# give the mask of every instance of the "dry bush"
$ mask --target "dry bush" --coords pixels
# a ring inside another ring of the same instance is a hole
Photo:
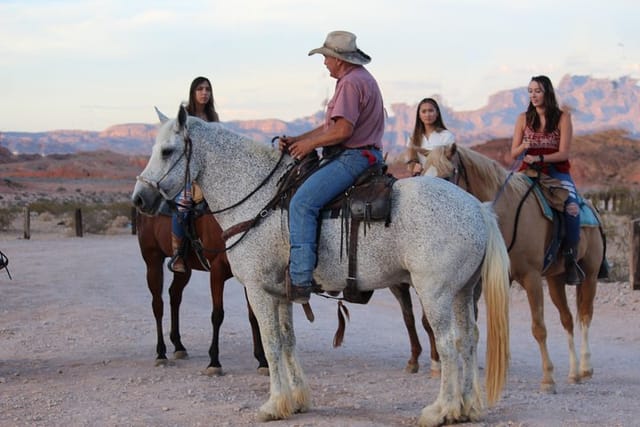
[[[631,249],[631,226],[630,217],[625,215],[618,215],[605,213],[602,216],[606,238],[607,250],[606,255],[610,268],[609,281],[628,281],[630,272],[629,268]]]
[[[121,234],[128,229],[131,224],[130,218],[125,216],[119,215],[113,219],[106,229],[104,234],[110,235]]]
[[[0,209],[0,231],[5,231],[9,230],[17,215],[19,211],[12,209]]]

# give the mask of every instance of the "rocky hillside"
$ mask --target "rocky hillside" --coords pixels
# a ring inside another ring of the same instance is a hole
[[[135,182],[135,178],[146,165],[147,155],[125,155],[108,151],[96,151],[43,156],[37,155],[13,155],[6,149],[0,148],[0,200],[4,200],[5,204],[36,197],[49,198],[60,196],[67,197],[71,194],[110,194],[117,193],[126,200]],[[621,131],[607,131],[588,135],[576,136],[573,147],[573,175],[580,189],[585,190],[612,188],[640,189],[640,144]],[[496,139],[484,144],[473,146],[474,149],[500,162],[508,169],[511,165],[508,155],[510,139]],[[390,159],[390,171],[399,178],[407,176],[406,168],[401,160],[394,161]]]
[[[631,138],[640,139],[640,87],[635,79],[624,77],[617,80],[597,79],[586,76],[566,76],[556,85],[559,101],[573,111],[575,134],[582,135],[613,129],[624,130]],[[156,133],[156,124],[120,124],[99,132],[72,130],[61,130],[37,133],[17,132],[0,132],[0,145],[17,154],[34,154],[73,153],[83,151],[106,150],[126,154],[149,155]],[[465,145],[473,145],[494,139],[510,137],[517,115],[525,110],[528,103],[526,87],[498,92],[490,97],[487,105],[477,110],[456,112],[446,105],[446,97],[439,97],[446,125],[455,133],[458,143]],[[278,135],[296,135],[313,128],[322,122],[323,112],[318,113],[289,122],[274,119],[270,120],[235,121],[223,122],[226,126],[255,140],[265,142]],[[393,154],[402,151],[406,140],[414,125],[416,105],[400,104],[391,104],[383,141],[385,151]]]
[[[630,138],[625,132],[614,130],[585,135],[575,136],[572,146],[572,175],[580,190],[598,190],[610,188],[624,188],[640,190],[640,145],[637,140]],[[486,143],[472,146],[473,149],[499,162],[507,169],[513,168],[513,162],[510,157],[511,138],[506,138],[492,140]],[[406,168],[400,158],[392,167],[393,174],[400,177],[407,176]]]

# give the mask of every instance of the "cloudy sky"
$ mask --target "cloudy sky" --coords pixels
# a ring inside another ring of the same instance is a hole
[[[515,0],[209,0],[169,1],[125,0],[0,0],[0,131],[38,131],[58,129],[102,130],[111,125],[132,122],[155,123],[154,104],[173,117],[180,102],[188,98],[188,87],[192,79],[200,74],[212,79],[216,104],[222,120],[278,118],[285,120],[308,116],[322,109],[323,101],[332,94],[335,81],[328,76],[320,55],[306,56],[309,50],[321,46],[328,31],[342,29],[357,33],[359,47],[374,58],[368,67],[379,82],[387,105],[398,102],[414,104],[425,96],[439,94],[446,104],[458,111],[477,109],[487,104],[489,95],[500,90],[526,86],[533,74],[547,74],[557,83],[564,74],[590,75],[598,78],[640,77],[640,32],[637,28],[640,6],[639,0]]]

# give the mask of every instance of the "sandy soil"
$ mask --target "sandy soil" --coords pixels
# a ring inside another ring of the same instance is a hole
[[[201,374],[208,362],[207,352],[211,335],[208,279],[205,273],[195,273],[186,290],[182,307],[182,337],[191,357],[163,367],[155,367],[155,328],[143,264],[134,235],[69,237],[35,234],[29,241],[0,234],[0,250],[9,257],[12,280],[0,272],[0,426],[254,426],[258,407],[267,399],[268,378],[257,374],[252,352],[250,332],[241,285],[230,279],[225,290],[225,320],[222,328],[221,359],[226,375],[212,378]],[[541,394],[538,389],[541,376],[538,349],[530,333],[529,311],[524,292],[517,285],[511,290],[511,362],[509,380],[501,401],[487,412],[482,421],[467,426],[640,426],[638,403],[640,392],[640,291],[632,291],[627,283],[601,283],[590,337],[595,376],[584,384],[567,384],[568,362],[566,339],[555,309],[547,300],[546,311],[550,351],[556,367],[557,395]],[[308,323],[301,310],[295,310],[299,354],[312,388],[313,406],[308,413],[295,415],[289,420],[268,423],[272,426],[414,426],[423,407],[435,399],[440,381],[428,377],[428,349],[421,358],[422,370],[416,375],[402,371],[410,353],[398,306],[388,290],[377,291],[368,306],[349,306],[351,313],[343,347],[333,350],[332,341],[337,324],[336,303],[316,297],[311,298],[317,321]],[[484,363],[484,337],[481,338],[480,364]],[[481,332],[485,329],[481,303]],[[571,301],[575,290],[569,289]]]

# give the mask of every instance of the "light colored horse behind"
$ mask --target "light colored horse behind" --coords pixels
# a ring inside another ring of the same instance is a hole
[[[509,355],[508,322],[508,255],[491,208],[444,180],[421,177],[398,181],[393,187],[391,224],[373,223],[365,235],[361,230],[358,254],[358,281],[360,290],[374,290],[398,283],[412,283],[433,328],[441,358],[441,385],[436,401],[423,409],[419,424],[424,426],[478,419],[484,407],[478,379],[477,353],[478,331],[474,317],[473,288],[482,278],[487,311],[486,393],[489,404],[496,401],[505,382]],[[272,296],[273,291],[284,295],[284,276],[289,250],[286,212],[263,211],[276,192],[278,179],[294,161],[287,154],[279,160],[279,153],[266,145],[251,141],[227,130],[220,124],[212,124],[190,117],[181,109],[177,119],[166,123],[160,128],[149,162],[135,186],[132,201],[142,212],[155,213],[163,198],[172,199],[184,185],[185,173],[200,184],[206,199],[223,229],[260,216],[259,225],[251,230],[227,253],[234,275],[246,288],[250,302],[258,319],[270,371],[270,397],[260,408],[260,418],[264,420],[288,418],[292,413],[307,411],[310,405],[310,391],[296,353],[291,304],[285,299]],[[325,291],[341,291],[349,270],[340,255],[341,219],[323,220],[318,249],[318,263],[314,277]],[[235,235],[227,244],[232,246],[240,237]]]
[[[574,383],[592,376],[593,370],[591,363],[588,334],[593,314],[593,307],[599,270],[604,258],[604,239],[598,227],[582,227],[579,248],[579,262],[586,275],[585,279],[576,289],[577,315],[582,331],[582,341],[579,366],[574,341],[574,325],[565,290],[564,260],[560,258],[543,273],[543,265],[545,250],[552,237],[553,229],[552,223],[545,217],[533,193],[524,200],[518,219],[516,215],[520,202],[530,186],[528,179],[522,173],[515,173],[508,178],[508,172],[497,162],[473,150],[453,144],[449,146],[436,147],[427,156],[424,166],[427,174],[431,173],[441,177],[449,178],[482,201],[493,201],[499,192],[494,208],[498,216],[501,230],[510,252],[512,277],[526,290],[532,318],[532,334],[538,343],[541,355],[543,376],[540,390],[555,393],[555,383],[553,377],[553,367],[546,344],[547,331],[544,320],[543,275],[547,280],[550,298],[559,311],[562,324],[567,333],[569,352],[569,382]]]

